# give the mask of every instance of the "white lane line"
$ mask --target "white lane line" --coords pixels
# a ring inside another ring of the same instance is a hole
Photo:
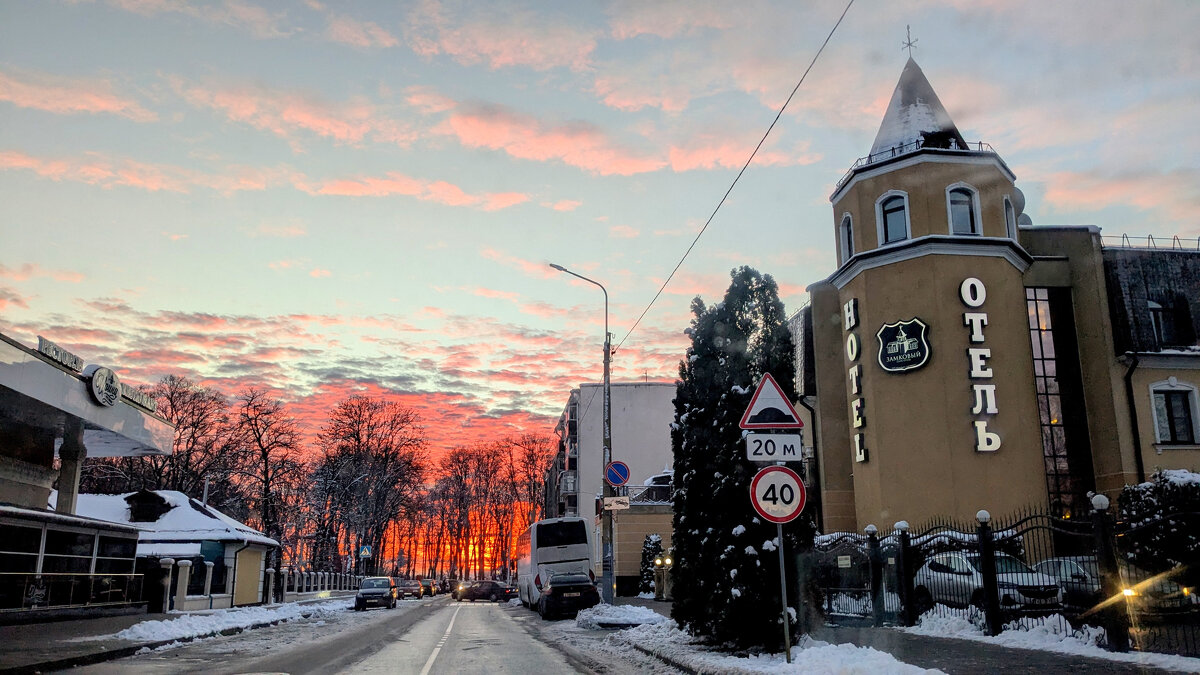
[[[438,642],[435,648],[424,665],[420,675],[428,675],[437,656],[444,645],[451,632],[458,613],[462,609],[461,606],[456,608],[451,620],[444,634]]]

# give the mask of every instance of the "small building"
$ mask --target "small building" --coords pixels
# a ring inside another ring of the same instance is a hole
[[[165,490],[136,492],[116,495],[79,494],[78,513],[98,520],[138,528],[136,554],[138,570],[153,574],[162,559],[173,559],[177,575],[179,561],[190,561],[187,596],[208,596],[208,607],[215,608],[259,604],[265,601],[265,563],[268,551],[279,546],[277,542],[258,531],[178,491]]]
[[[84,457],[122,457],[171,454],[175,427],[155,411],[155,400],[121,380],[112,368],[85,364],[83,359],[41,336],[36,350],[0,333],[0,620],[27,621],[61,612],[84,613],[140,606],[142,598],[141,578],[133,570],[138,528],[75,515],[81,464]],[[45,508],[55,482],[63,495],[53,512]]]

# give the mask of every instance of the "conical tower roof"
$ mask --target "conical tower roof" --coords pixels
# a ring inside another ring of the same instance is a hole
[[[916,149],[909,145],[921,140],[923,147],[967,149],[967,145],[920,68],[910,56],[901,75],[871,149],[871,156],[897,148]]]

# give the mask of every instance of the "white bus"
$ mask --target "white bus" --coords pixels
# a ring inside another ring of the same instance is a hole
[[[552,574],[572,572],[586,574],[594,581],[591,533],[584,518],[576,517],[565,517],[536,521],[522,534],[517,543],[518,558],[517,569],[518,596],[523,605],[536,607],[540,597],[542,586]]]

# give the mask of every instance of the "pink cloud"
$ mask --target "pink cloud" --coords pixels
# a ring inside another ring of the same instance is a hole
[[[493,70],[518,66],[541,70],[563,67],[578,71],[588,68],[597,43],[594,31],[577,27],[554,16],[551,12],[519,9],[509,6],[489,10],[487,5],[471,5],[461,16],[455,15],[445,5],[434,0],[427,0],[412,11],[406,30],[407,42],[416,53],[429,57],[445,55],[464,65],[485,65]]]
[[[583,204],[581,201],[573,200],[561,200],[557,202],[543,202],[541,206],[552,209],[556,211],[565,212],[573,211]]]
[[[397,172],[390,172],[383,177],[363,177],[352,179],[336,179],[313,185],[307,181],[297,181],[296,187],[310,194],[359,197],[383,197],[397,194],[451,206],[464,206],[489,211],[501,210],[529,200],[529,196],[521,193],[487,193],[480,195],[468,193],[458,186],[445,181],[430,181],[413,178]]]
[[[84,275],[75,271],[45,269],[39,265],[31,263],[26,263],[17,268],[10,268],[0,263],[0,278],[5,278],[20,282],[40,277],[45,278],[50,278],[56,281],[70,283],[79,283],[86,279]]]
[[[513,292],[484,288],[473,288],[470,293],[477,296],[494,299],[501,299],[514,302],[518,300],[519,294]]]
[[[210,174],[172,165],[146,163],[127,158],[110,158],[98,153],[88,153],[80,157],[61,159],[49,159],[36,157],[17,151],[0,151],[0,170],[27,170],[49,180],[78,182],[110,189],[117,187],[130,187],[153,192],[157,191],[188,193],[192,188],[203,187],[227,194],[243,191],[262,191],[272,184],[279,183],[288,172],[274,169],[253,169],[245,167],[231,167],[228,174]]]
[[[97,113],[115,114],[139,122],[149,122],[157,119],[157,115],[134,101],[114,94],[108,82],[89,80],[70,80],[46,75],[25,73],[20,77],[0,71],[0,101],[8,101],[20,107],[37,109],[58,114]]]
[[[315,268],[310,271],[309,276],[316,278],[326,278],[331,276],[331,272],[328,270],[319,268]]]
[[[705,6],[699,3],[689,3],[686,11],[671,3],[650,3],[625,1],[616,3],[610,10],[611,36],[617,40],[626,40],[642,35],[651,35],[664,38],[669,38],[710,28],[721,29],[729,27],[731,20],[726,6],[711,5]]]
[[[178,13],[214,24],[221,24],[245,30],[255,37],[265,39],[285,37],[296,31],[283,26],[285,14],[274,14],[259,6],[237,0],[225,0],[220,4],[193,4],[180,0],[109,0],[109,4],[120,9],[147,16],[163,13]]]
[[[303,264],[301,261],[293,260],[282,260],[268,263],[268,267],[273,270],[283,270],[297,267]]]
[[[548,126],[533,117],[522,115],[501,106],[477,104],[450,115],[437,130],[454,136],[466,147],[500,150],[516,158],[538,161],[556,160],[601,175],[629,175],[662,169],[666,164],[663,160],[620,147],[599,128],[588,123],[578,122]]]
[[[737,168],[744,166],[755,146],[758,140],[739,141],[714,134],[705,134],[689,140],[686,146],[670,147],[669,156],[672,169],[677,172],[700,169]],[[808,143],[804,143],[802,147],[796,148],[790,151],[784,151],[767,147],[760,149],[754,157],[753,164],[761,166],[786,166],[814,164],[821,159],[821,155],[807,152]]]
[[[529,196],[525,194],[509,192],[510,193],[488,193],[485,197],[484,205],[481,208],[486,211],[496,211],[529,201]]]
[[[406,89],[406,103],[426,113],[438,113],[450,110],[456,106],[457,102],[428,87],[413,86]]]
[[[407,147],[416,137],[416,133],[406,124],[392,118],[367,101],[359,98],[344,104],[336,104],[295,92],[285,92],[247,86],[236,88],[216,88],[187,82],[179,78],[170,78],[171,85],[191,105],[220,112],[233,121],[267,131],[294,142],[300,132],[311,134],[345,144],[359,144],[368,139]]]
[[[516,257],[494,249],[484,249],[479,252],[482,258],[495,261],[520,270],[526,274],[538,278],[549,278],[561,273],[549,267],[548,263],[537,263]]]
[[[1146,211],[1163,210],[1171,220],[1188,223],[1200,207],[1200,171],[1193,169],[1179,169],[1165,172],[1155,171],[1108,173],[1093,171],[1074,172],[1066,171],[1054,173],[1046,178],[1045,201],[1057,210],[1095,212],[1108,207],[1130,205]]]
[[[13,289],[4,286],[0,286],[0,310],[23,309],[28,309],[28,305],[24,297],[19,294]]]
[[[640,232],[634,228],[626,225],[615,225],[609,228],[610,235],[617,238],[636,238],[640,236]]]
[[[397,38],[374,22],[361,21],[345,16],[330,16],[328,25],[326,29],[326,36],[333,41],[361,48],[382,47],[396,47],[399,43]]]

